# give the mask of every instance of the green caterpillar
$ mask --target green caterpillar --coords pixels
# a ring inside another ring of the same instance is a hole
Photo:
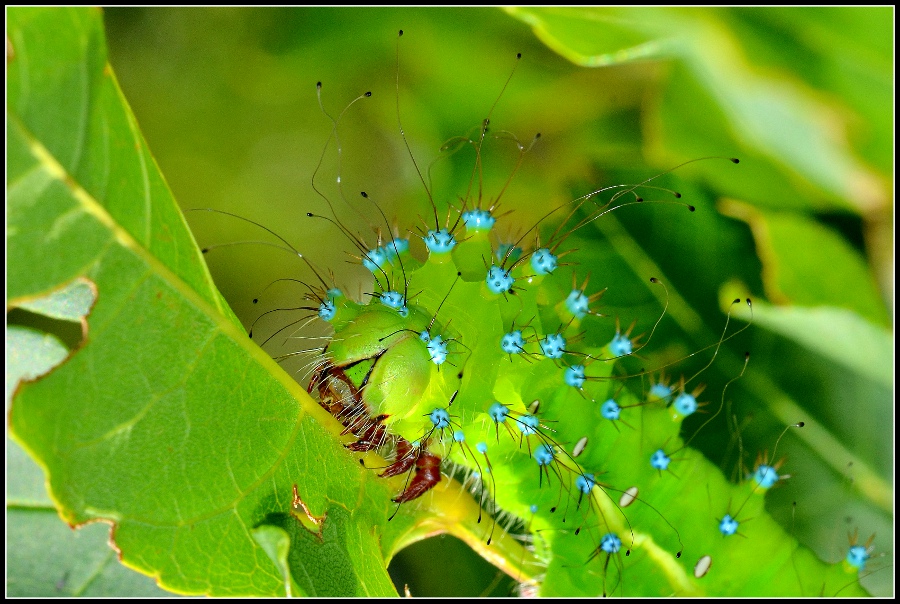
[[[828,567],[784,537],[782,529],[764,516],[763,495],[778,479],[776,467],[760,463],[745,483],[731,486],[701,454],[683,446],[678,434],[682,419],[697,410],[697,399],[681,385],[656,380],[647,392],[631,392],[615,374],[617,358],[633,353],[629,335],[620,333],[605,346],[572,346],[567,341],[591,311],[587,292],[577,288],[562,296],[559,282],[540,270],[555,263],[556,256],[545,247],[519,256],[527,262],[502,264],[512,253],[488,248],[489,212],[478,209],[464,213],[466,226],[460,235],[439,227],[425,235],[430,257],[418,268],[404,241],[392,240],[364,260],[376,264],[376,294],[368,305],[354,302],[334,288],[323,293],[317,314],[334,325],[335,333],[310,387],[319,391],[321,400],[360,440],[349,448],[359,452],[393,445],[395,456],[385,475],[409,471],[408,487],[393,500],[402,503],[419,497],[440,480],[440,460],[452,462],[479,485],[490,505],[524,520],[538,552],[560,571],[541,593],[638,595],[627,590],[627,574],[640,572],[642,593],[649,595],[715,593],[755,595],[805,593],[791,565],[801,565],[807,585],[821,583],[822,593],[831,594],[846,588],[862,565]],[[781,561],[735,577],[734,568],[752,545]],[[563,558],[553,556],[555,543],[579,537],[581,546]],[[477,273],[481,258],[497,258],[484,279],[466,280],[464,275]],[[609,555],[630,551],[615,563],[615,578],[608,577]],[[585,586],[583,572],[605,577]],[[693,502],[679,512],[665,501]],[[656,564],[664,571],[648,577],[642,570]],[[422,292],[410,299],[392,286],[400,283],[405,291]],[[731,571],[717,573],[711,564]]]
[[[768,521],[759,508],[763,486],[779,471],[774,453],[768,469],[735,475],[744,486],[729,486],[715,467],[681,444],[658,383],[681,393],[680,367],[638,360],[665,340],[646,328],[613,330],[614,296],[624,286],[593,261],[578,234],[560,244],[543,221],[499,214],[482,264],[450,251],[452,265],[430,294],[407,287],[417,279],[424,284],[430,257],[413,250],[417,262],[391,263],[370,274],[399,296],[386,296],[398,309],[383,305],[384,288],[365,287],[378,301],[344,286],[347,299],[337,296],[328,277],[303,314],[323,327],[318,311],[357,312],[340,330],[345,336],[367,316],[386,316],[382,334],[361,334],[377,351],[367,359],[360,341],[346,349],[359,365],[319,353],[304,368],[325,377],[348,377],[312,390],[328,398],[362,384],[369,367],[404,375],[425,366],[433,383],[436,335],[448,346],[438,377],[448,382],[445,391],[383,400],[404,422],[380,420],[374,403],[345,425],[356,442],[369,437],[391,463],[432,455],[458,482],[446,478],[413,498],[411,472],[384,481],[363,470],[326,430],[335,424],[310,400],[252,343],[214,289],[106,61],[99,11],[13,10],[8,45],[10,101],[10,285],[12,305],[55,291],[72,276],[96,285],[97,302],[83,323],[90,340],[43,379],[21,386],[10,414],[11,431],[45,470],[51,498],[42,498],[47,514],[60,514],[71,526],[106,520],[122,561],[179,592],[232,595],[294,593],[286,571],[312,570],[297,587],[305,593],[352,594],[392,593],[380,562],[395,553],[403,533],[449,497],[489,512],[476,527],[478,550],[490,555],[517,538],[530,543],[541,563],[521,574],[523,592],[630,595],[653,591],[659,578],[666,594],[691,592],[669,579],[687,578],[705,592],[742,593],[738,582],[765,592],[781,588],[763,575],[795,576],[790,591],[810,595],[857,594],[857,572],[819,563],[781,532],[764,533]],[[489,356],[480,330],[459,322],[475,312],[497,336],[521,330],[524,352],[502,354],[493,383],[482,385],[494,401],[464,418],[463,390],[473,394],[470,369],[453,385],[459,366],[473,367],[476,355]],[[521,305],[532,257],[549,267],[549,256],[532,251],[546,246],[559,265],[530,293],[537,318],[503,315],[504,303]],[[476,303],[491,264],[512,274],[514,294],[487,294],[488,310]],[[574,288],[588,298],[587,311],[612,315],[565,322],[565,301]],[[434,224],[452,230],[460,248],[468,242],[459,209]],[[529,234],[517,252],[502,227],[541,228],[541,245]],[[555,372],[585,365],[584,397]],[[572,283],[562,253],[576,248],[569,256],[595,276]],[[371,247],[401,253],[393,236],[359,250],[360,260],[378,259]],[[418,355],[383,364],[378,351],[403,345]],[[698,552],[693,523],[718,533],[705,553]],[[700,400],[716,410],[727,395],[712,387]],[[866,565],[868,545],[855,544],[849,564]],[[619,420],[602,417],[608,396],[617,401]],[[572,219],[594,217],[599,209],[589,200]],[[466,211],[493,205],[464,193]],[[685,376],[684,391],[698,395],[692,369]],[[349,340],[334,337],[330,355]],[[507,193],[504,204],[521,205],[520,198]],[[437,188],[442,209],[450,190]],[[595,296],[610,286],[602,306]],[[453,518],[432,525],[452,528]],[[587,413],[595,423],[578,426]],[[654,315],[636,307],[632,315]],[[454,440],[457,426],[466,440]]]
[[[357,249],[358,259],[372,274],[372,287],[357,301],[316,273],[320,286],[309,286],[312,316],[332,326],[333,337],[303,368],[311,377],[308,389],[356,440],[346,448],[356,453],[378,451],[389,463],[378,470],[383,477],[406,475],[405,487],[393,497],[398,513],[452,474],[496,517],[510,518],[548,567],[539,588],[541,595],[848,595],[863,592],[856,581],[872,549],[853,542],[843,563],[829,566],[798,545],[764,512],[763,495],[779,481],[779,463],[762,458],[737,484],[730,484],[714,466],[680,437],[681,422],[701,407],[696,376],[671,380],[659,371],[629,368],[625,362],[647,344],[618,326],[611,341],[594,341],[580,329],[603,316],[598,300],[602,292],[563,267],[560,259],[571,251],[565,243],[571,231],[603,216],[625,194],[641,201],[638,186],[618,187],[608,203],[595,203],[597,191],[550,211],[569,215],[549,238],[541,240],[541,224],[518,226],[525,234],[513,243],[497,244],[494,209],[499,197],[487,202],[467,194],[442,220],[433,200],[433,222],[419,234],[428,256],[413,254],[407,237],[390,236],[369,247],[335,216],[330,219]],[[486,119],[472,144],[479,162],[489,123]],[[743,563],[750,550],[765,552],[765,563]],[[491,520],[482,536],[488,547],[499,528]]]

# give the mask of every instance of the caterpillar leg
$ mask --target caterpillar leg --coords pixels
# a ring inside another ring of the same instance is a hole
[[[417,457],[413,455],[413,448],[409,441],[400,437],[395,437],[396,455],[396,460],[390,465],[378,476],[383,477],[390,477],[406,473],[412,470],[417,461]]]
[[[383,445],[387,437],[386,428],[382,422],[389,416],[385,415],[379,415],[370,421],[361,434],[354,431],[354,434],[358,436],[359,440],[346,446],[347,449],[356,452],[367,452],[377,449]]]
[[[391,499],[396,503],[402,503],[410,501],[421,496],[440,482],[441,478],[441,473],[440,469],[441,461],[440,457],[424,450],[415,458],[415,472],[406,489],[399,495]]]

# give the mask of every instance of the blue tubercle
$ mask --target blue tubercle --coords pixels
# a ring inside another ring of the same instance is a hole
[[[470,210],[462,213],[462,218],[468,230],[481,231],[486,231],[491,229],[496,221],[487,210],[476,209],[474,210]]]
[[[500,423],[505,422],[509,414],[509,410],[508,407],[496,401],[489,409],[488,412],[489,417],[496,423]]]
[[[388,260],[387,254],[382,247],[378,247],[365,253],[362,260],[363,265],[374,274],[379,273],[383,266]]]
[[[539,420],[537,416],[531,415],[526,415],[519,418],[518,423],[518,427],[524,436],[529,436],[537,433],[537,429],[539,426]]]
[[[609,554],[615,554],[621,549],[621,540],[615,533],[608,533],[601,538],[600,547],[601,550]]]
[[[753,475],[753,479],[761,489],[770,489],[779,479],[777,471],[773,466],[767,465],[759,465]]]
[[[397,310],[401,317],[406,317],[409,313],[404,296],[398,292],[394,291],[387,291],[379,295],[379,300],[386,306]]]
[[[516,354],[524,352],[525,340],[520,330],[514,330],[506,334],[505,333],[501,339],[500,345],[503,352],[510,354]]]
[[[459,442],[464,442],[465,440],[465,436],[462,430],[456,430],[453,435],[454,441]]]
[[[488,448],[486,443],[484,442],[480,442],[476,444],[476,450],[482,454],[486,454]]]
[[[632,354],[633,350],[632,343],[628,336],[617,332],[609,345],[610,351],[614,357],[624,356]]]
[[[866,562],[870,557],[868,549],[861,545],[854,545],[849,548],[845,561],[851,566],[861,571],[864,570]]]
[[[582,494],[589,494],[593,488],[596,484],[595,475],[590,473],[586,473],[579,476],[576,480],[576,486]]]
[[[455,246],[457,242],[452,234],[446,229],[429,230],[423,239],[427,249],[431,253],[435,253],[440,254],[450,252]]]
[[[720,531],[723,535],[728,536],[734,535],[737,531],[739,526],[739,522],[733,518],[730,514],[726,514],[721,520],[718,527]]]
[[[555,454],[553,447],[547,444],[542,444],[535,448],[534,455],[534,459],[539,466],[546,466],[553,462]]]
[[[488,271],[485,281],[490,291],[495,294],[499,294],[507,292],[511,289],[515,281],[509,271],[493,264]]]
[[[585,365],[574,365],[565,369],[564,378],[566,384],[580,390],[586,380],[585,373]]]
[[[390,262],[399,255],[409,250],[409,240],[404,238],[397,238],[382,246],[386,259]]]
[[[558,267],[558,258],[548,248],[541,248],[534,251],[531,257],[531,266],[537,275],[544,275],[552,273]]]
[[[442,364],[447,360],[448,352],[447,344],[439,334],[435,336],[431,337],[426,346],[433,364],[440,365]]]
[[[336,314],[336,305],[332,299],[328,299],[323,302],[319,305],[318,312],[318,316],[323,320],[329,322],[333,320]]]
[[[567,343],[565,338],[561,334],[557,333],[548,335],[540,341],[540,346],[543,354],[548,358],[554,359],[562,357],[565,352],[565,348]]]
[[[696,399],[693,395],[683,392],[675,398],[673,405],[676,411],[683,416],[688,416],[692,414],[698,409],[698,404]]]
[[[650,465],[655,469],[662,471],[666,470],[671,462],[671,458],[660,448],[651,455]]]
[[[651,398],[665,401],[666,403],[671,402],[672,388],[666,384],[660,382],[652,385],[649,391]]]
[[[435,428],[440,429],[449,427],[450,423],[450,417],[448,411],[442,408],[436,408],[429,414],[429,418]]]
[[[565,302],[567,310],[578,319],[584,318],[589,312],[589,298],[581,290],[573,289],[566,298]]]
[[[621,408],[614,399],[607,399],[601,407],[601,415],[605,418],[611,420],[618,420],[621,412]]]
[[[538,513],[537,512],[539,508],[536,504],[531,504],[530,508],[529,508],[532,514]]]

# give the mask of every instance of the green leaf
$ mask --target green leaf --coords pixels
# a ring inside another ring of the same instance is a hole
[[[164,597],[173,595],[156,586],[153,580],[123,567],[116,558],[116,552],[108,547],[109,527],[106,523],[89,524],[76,531],[66,526],[52,507],[11,507],[7,505],[7,543],[16,547],[8,554],[7,575],[7,596],[18,597]]]
[[[780,308],[758,303],[754,307],[753,320],[768,329],[780,333],[848,370],[859,374],[888,388],[893,384],[892,366],[893,346],[890,333],[868,322],[852,311],[826,307],[808,308],[794,307]],[[748,319],[748,311],[742,310],[741,316]],[[822,337],[822,333],[828,333],[829,337]]]
[[[586,66],[608,65],[610,53],[595,41],[608,38],[619,45],[624,59],[629,53],[621,42],[623,28],[643,42],[643,47],[655,49],[649,56],[674,59],[669,86],[663,87],[658,105],[645,122],[652,147],[660,156],[690,158],[713,154],[738,155],[752,167],[742,176],[725,181],[714,169],[698,168],[732,195],[747,198],[760,205],[792,204],[798,207],[854,210],[864,214],[882,214],[890,203],[884,179],[861,161],[839,132],[844,126],[840,106],[825,101],[789,71],[762,70],[753,64],[722,13],[700,9],[649,8],[645,9],[603,8],[584,9],[532,8],[511,10],[512,14],[529,24],[549,46],[573,62]],[[776,200],[767,195],[773,182],[778,182],[784,194]],[[800,18],[810,9],[794,9]],[[860,10],[847,8],[848,16]],[[878,89],[887,90],[886,81]]]
[[[760,210],[739,202],[728,201],[720,204],[720,210],[725,214],[744,220],[750,225],[756,241],[757,254],[763,263],[762,276],[767,299],[781,304],[792,303],[801,306],[815,304],[847,308],[874,322],[886,324],[890,319],[877,289],[875,281],[863,257],[836,232],[801,214]]]
[[[297,588],[293,583],[288,557],[291,543],[290,535],[283,529],[270,525],[263,525],[252,530],[254,539],[260,544],[268,556],[277,566],[283,578],[286,597],[291,597]]]
[[[888,394],[893,386],[893,343],[890,333],[848,310],[825,307],[778,307],[757,301],[751,314],[748,308],[741,308],[736,315],[772,332],[806,350],[801,362],[813,377],[810,384],[795,375],[781,375],[773,370],[769,372],[777,381],[795,382],[790,389],[795,392],[803,387],[814,390],[809,397],[818,401],[815,409],[811,409],[833,436],[823,434],[823,440],[815,444],[816,450],[840,472],[848,456],[840,442],[852,442],[857,434],[870,435],[855,446],[856,458],[853,471],[857,488],[861,489],[873,503],[887,513],[891,510],[892,490],[887,481],[879,477],[889,471],[891,466],[887,461],[892,444],[889,434],[879,427],[892,420],[893,408]],[[847,405],[847,401],[867,401],[864,414]],[[782,361],[788,361],[795,352],[783,343]],[[810,431],[804,430],[804,438],[818,438]]]
[[[304,546],[304,564],[327,564],[341,556],[341,594],[384,595],[395,593],[385,571],[380,540],[388,547],[396,537],[386,536],[386,487],[352,461],[321,423],[336,429],[335,422],[248,339],[214,286],[107,64],[99,9],[14,9],[9,12],[8,141],[8,306],[23,305],[79,276],[96,284],[97,302],[88,320],[88,343],[45,378],[20,388],[9,415],[14,436],[43,466],[60,515],[73,526],[103,520],[114,524],[113,538],[125,564],[155,576],[163,587],[179,592],[218,595],[283,595],[283,575],[251,533],[271,515],[289,509],[293,484],[316,514],[327,514],[326,529],[342,535],[339,540]],[[32,517],[16,516],[25,531]]]
[[[538,38],[551,48],[574,63],[589,67],[606,66],[639,59],[666,56],[671,50],[667,48],[666,40],[647,32],[645,27],[640,24],[641,15],[623,11],[588,8],[544,9],[538,10],[516,7],[507,7],[506,12],[530,25]]]
[[[55,319],[81,322],[89,313],[96,299],[96,293],[91,283],[81,279],[77,279],[70,284],[48,296],[20,303],[18,307]]]
[[[101,523],[86,526],[78,531],[72,531],[61,522],[44,485],[44,474],[22,448],[7,436],[6,444],[7,496],[7,545],[8,549],[7,594],[14,596],[87,596],[91,597],[138,596],[157,597],[171,595],[159,589],[153,580],[125,569],[118,562],[114,551],[108,548],[109,527]],[[54,335],[18,325],[8,325],[6,334],[7,368],[7,409],[19,380],[33,380],[45,374],[65,359],[70,352]],[[82,318],[93,303],[93,290],[82,282],[75,282],[54,295],[36,300],[30,307],[34,310],[44,310],[56,316],[74,319]]]
[[[54,335],[23,326],[9,325],[6,331],[6,404],[7,410],[12,399],[13,394],[21,381],[33,380],[45,374],[58,365],[68,356],[69,351],[61,341]]]
[[[848,135],[861,154],[885,175],[893,168],[888,161],[892,154],[893,113],[891,107],[893,88],[891,76],[894,50],[892,40],[893,8],[885,6],[860,8],[842,7],[818,7],[813,10],[799,10],[789,7],[743,8],[730,9],[724,17],[756,63],[771,68],[791,71],[812,87],[826,92],[850,108]]]

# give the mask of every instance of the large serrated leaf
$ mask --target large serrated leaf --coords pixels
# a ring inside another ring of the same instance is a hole
[[[384,568],[381,540],[385,538],[385,488],[350,460],[320,422],[332,420],[247,337],[217,292],[107,64],[100,12],[95,9],[12,9],[8,14],[8,308],[27,303],[79,275],[95,283],[98,300],[88,319],[88,342],[45,378],[19,388],[10,415],[13,434],[46,470],[51,495],[60,513],[72,526],[99,520],[114,524],[112,537],[125,564],[157,577],[160,584],[176,592],[227,595],[273,595],[285,592],[282,574],[250,533],[273,513],[290,513],[293,484],[339,538],[305,548],[304,561],[328,569],[340,557],[343,582],[326,585],[297,580],[301,592],[319,595],[386,595],[394,592]]]

